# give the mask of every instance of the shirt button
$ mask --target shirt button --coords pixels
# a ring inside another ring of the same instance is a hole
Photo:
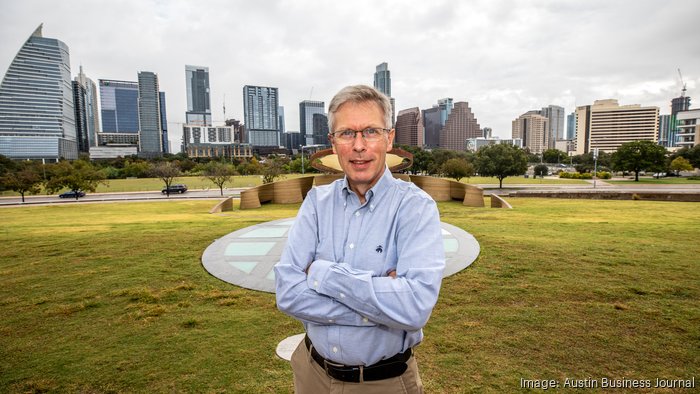
[[[318,281],[314,281],[313,284],[315,287],[318,287]]]
[[[365,317],[361,320],[365,323],[369,322],[368,321],[368,318]]]
[[[360,212],[358,210],[356,213],[355,211],[355,216],[358,217],[360,216]]]
[[[337,353],[338,352],[338,348],[334,346],[332,349],[333,353]]]
[[[372,204],[370,204],[370,209],[374,209],[374,205]]]
[[[354,243],[351,243],[349,246],[350,249],[353,249],[354,247]]]
[[[329,323],[333,323],[335,321],[333,319],[329,319],[328,321]]]
[[[345,298],[345,294],[344,293],[340,293],[340,298]]]

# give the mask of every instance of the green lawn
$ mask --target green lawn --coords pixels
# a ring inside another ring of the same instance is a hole
[[[649,184],[700,184],[700,179],[691,180],[687,178],[681,177],[669,177],[656,179],[651,177],[640,177],[638,182],[634,180],[634,176],[633,178],[622,180],[619,179],[615,180],[605,180],[605,182],[613,184],[636,184],[640,183]]]
[[[572,184],[589,184],[585,180],[573,179],[547,178],[535,178],[531,177],[527,178],[523,176],[504,177],[503,184],[504,186],[513,185],[549,185]],[[459,182],[473,184],[496,185],[500,184],[496,177],[472,177],[468,179],[463,177]]]
[[[266,205],[259,209],[212,215],[207,213],[215,201],[88,204],[1,208],[0,243],[0,392],[292,392],[290,366],[273,354],[278,341],[302,331],[301,324],[277,311],[271,294],[242,289],[215,279],[201,267],[201,252],[219,236],[256,223],[293,216],[299,205]],[[442,220],[471,232],[481,244],[481,255],[470,268],[444,280],[439,302],[425,330],[425,341],[416,351],[426,392],[518,392],[520,379],[610,378],[647,379],[700,377],[700,245],[696,241],[700,211],[698,203],[532,199],[511,199],[514,210],[463,207],[459,202],[439,203]]]
[[[164,186],[163,181],[158,178],[135,178],[133,179],[116,179],[108,180],[106,185],[99,185],[96,190],[97,193],[132,192],[147,191],[160,191]],[[536,184],[550,185],[563,184],[586,184],[587,182],[582,180],[566,179],[538,179],[526,178],[522,177],[508,177],[504,179],[504,186],[512,185],[527,184],[531,185]],[[187,185],[189,189],[217,189],[216,185],[207,179],[202,177],[191,176],[176,178],[173,183],[183,183]],[[257,186],[263,183],[260,175],[252,175],[250,176],[234,176],[232,185],[227,183],[224,188],[236,188]],[[498,179],[490,177],[474,177],[461,179],[461,183],[494,185],[498,185]],[[310,175],[295,174],[288,174],[278,180],[293,178]],[[10,191],[0,192],[0,196],[15,196],[20,194]]]

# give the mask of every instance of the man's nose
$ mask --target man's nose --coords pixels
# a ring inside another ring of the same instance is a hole
[[[366,149],[366,142],[361,132],[356,132],[353,141],[353,150],[358,151],[362,151]]]

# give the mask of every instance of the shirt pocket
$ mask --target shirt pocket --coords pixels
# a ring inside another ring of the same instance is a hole
[[[366,271],[371,271],[373,276],[385,276],[387,271],[386,256],[387,253],[386,246],[377,242],[372,243],[366,243],[362,245],[360,252],[357,256],[354,266],[358,269]]]

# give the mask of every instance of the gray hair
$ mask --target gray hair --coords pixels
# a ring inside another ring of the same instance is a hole
[[[329,105],[328,116],[328,120],[329,132],[334,133],[334,120],[335,114],[344,103],[351,102],[356,104],[370,102],[375,103],[383,113],[384,117],[385,128],[390,129],[392,125],[392,108],[390,100],[387,96],[376,89],[366,85],[356,85],[352,86],[348,86],[342,89],[334,96]]]

